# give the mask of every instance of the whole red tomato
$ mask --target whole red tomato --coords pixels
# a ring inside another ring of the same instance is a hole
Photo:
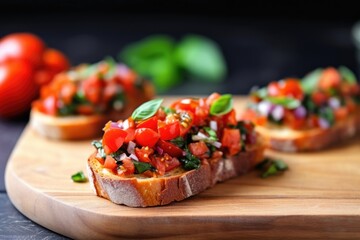
[[[36,66],[40,65],[42,61],[42,55],[45,49],[45,45],[43,41],[38,37],[32,34],[28,33],[13,33],[15,34],[10,34],[4,37],[0,42],[0,63],[9,59],[21,59],[29,61],[32,64]]]
[[[32,78],[33,74],[33,68],[31,64],[27,61],[16,59],[12,60],[9,60],[0,64],[0,116],[9,118],[14,117],[20,114],[25,112],[30,109],[31,103],[36,97],[38,93],[38,88]]]
[[[53,79],[54,75],[69,68],[69,62],[65,55],[58,50],[47,48],[44,42],[36,35],[29,33],[12,33],[0,39],[0,117],[12,118],[22,114],[30,109],[31,103],[39,94],[39,90],[41,86],[48,83]]]

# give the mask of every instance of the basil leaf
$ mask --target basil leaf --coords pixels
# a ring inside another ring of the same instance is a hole
[[[175,58],[178,64],[193,76],[200,80],[204,80],[212,82],[219,82],[223,80],[227,72],[226,63],[219,46],[213,41],[205,37],[197,35],[189,35],[184,37],[178,45],[175,54]]]
[[[179,137],[175,138],[169,141],[172,143],[181,148],[183,148],[185,145],[185,141],[183,137]]]
[[[154,169],[152,165],[148,163],[136,161],[132,161],[134,165],[137,172],[137,173],[141,173],[140,174],[148,170],[152,170],[153,172],[153,168]]]
[[[80,171],[76,173],[71,176],[71,179],[75,182],[87,182],[87,179],[83,172],[84,171]]]
[[[340,66],[338,69],[338,70],[340,73],[344,81],[350,84],[355,84],[357,81],[355,74],[348,68],[344,66]]]
[[[266,178],[272,175],[276,175],[278,173],[278,169],[277,169],[275,164],[271,164],[269,168],[261,174],[262,179],[263,178]]]
[[[285,97],[267,97],[266,100],[267,100],[274,104],[283,106],[288,109],[294,109],[300,106],[301,104],[302,103],[298,100],[293,98]]]
[[[277,160],[273,160],[274,163],[277,169],[277,170],[282,171],[284,171],[288,169],[288,168],[287,164],[283,161],[279,159]]]
[[[322,68],[318,68],[309,73],[302,79],[301,84],[302,88],[305,93],[312,93],[314,89],[316,89],[317,86],[320,79],[321,73],[322,75],[323,70]]]
[[[256,169],[262,171],[261,175],[259,175],[263,178],[266,178],[273,175],[276,175],[288,169],[288,168],[287,164],[283,161],[279,159],[274,160],[276,159],[265,158],[264,160],[257,165],[256,164]]]
[[[268,96],[267,87],[263,87],[263,88],[258,89],[251,92],[251,95],[254,95],[260,98],[261,99],[263,99],[267,97]]]
[[[219,98],[215,100],[212,104],[210,108],[210,114],[212,115],[219,116],[224,115],[228,113],[232,110],[233,106],[233,102],[232,95],[230,94],[224,94]]]
[[[144,120],[151,117],[157,112],[161,105],[163,101],[163,99],[154,99],[144,103],[134,110],[131,117],[136,121],[139,120]]]
[[[193,155],[186,149],[185,151],[186,153],[185,157],[179,159],[182,164],[183,168],[186,170],[198,169],[200,167],[200,163],[201,163],[199,159]]]

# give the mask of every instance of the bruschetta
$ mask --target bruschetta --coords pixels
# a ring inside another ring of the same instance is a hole
[[[228,94],[222,95],[215,93],[206,98],[191,98],[181,99],[166,107],[161,106],[162,99],[155,99],[145,103],[135,110],[129,118],[115,122],[110,121],[105,125],[102,140],[93,142],[95,150],[88,159],[87,165],[89,181],[95,194],[116,203],[134,207],[143,207],[164,205],[187,198],[201,192],[217,183],[247,172],[263,160],[264,146],[260,138],[254,130],[254,126],[251,122],[237,121],[232,104],[232,96]]]
[[[41,95],[39,99],[33,102],[30,118],[30,124],[38,133],[49,138],[56,139],[70,140],[91,139],[101,136],[101,129],[108,120],[122,118],[128,116],[137,107],[144,102],[154,98],[154,93],[152,85],[126,66],[118,63],[109,58],[98,63],[92,64],[83,64],[76,67],[69,71],[58,74],[50,84],[45,86],[41,90]]]
[[[256,90],[251,93],[251,101],[249,102],[248,109],[243,113],[241,118],[254,121],[257,130],[263,137],[268,147],[277,150],[288,152],[311,151],[323,149],[341,141],[352,137],[360,132],[360,87],[353,72],[347,68],[342,66],[337,69],[332,67],[324,69],[317,69],[310,73],[301,80],[299,79],[289,78],[279,81],[269,83],[266,87]]]

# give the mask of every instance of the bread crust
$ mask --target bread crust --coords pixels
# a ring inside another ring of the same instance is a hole
[[[140,178],[136,176],[127,178],[110,173],[96,158],[97,151],[89,157],[87,164],[87,168],[90,184],[95,194],[111,201],[117,204],[123,204],[132,207],[147,207],[152,206],[165,205],[175,201],[180,201],[184,199],[197,194],[211,187],[217,183],[245,173],[251,170],[255,165],[263,160],[264,146],[260,144],[253,147],[246,152],[242,152],[235,156],[224,158],[220,155],[210,159],[203,159],[199,169],[195,170],[185,171],[179,168],[168,173],[164,176],[148,178]]]
[[[356,113],[343,120],[339,121],[329,128],[325,129],[318,128],[307,130],[294,130],[282,127],[276,128],[270,128],[262,126],[257,126],[256,130],[261,134],[265,141],[267,146],[272,149],[287,152],[314,151],[326,148],[340,141],[348,139],[354,136],[360,132],[360,114]]]

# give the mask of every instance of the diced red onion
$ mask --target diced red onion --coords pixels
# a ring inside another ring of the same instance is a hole
[[[121,128],[119,125],[119,123],[115,122],[111,122],[110,125],[111,128]]]
[[[341,105],[340,101],[339,99],[335,97],[332,97],[328,99],[328,104],[332,109],[336,109],[340,107]]]
[[[120,160],[122,160],[128,157],[126,154],[127,153],[122,153],[119,157]]]
[[[134,160],[139,161],[139,160],[135,154],[130,154],[130,156],[129,157]]]
[[[127,150],[128,153],[133,154],[134,152],[134,148],[135,150],[136,143],[132,141],[129,141],[128,145]]]
[[[272,116],[274,120],[278,121],[282,119],[284,116],[284,112],[285,114],[284,108],[282,106],[276,105],[273,110],[272,109],[271,116]]]
[[[220,142],[216,141],[214,142],[213,142],[210,144],[216,147],[216,148],[220,148],[222,144]]]
[[[210,128],[215,131],[219,130],[218,129],[217,122],[212,120],[211,122],[210,120]]]
[[[296,118],[301,119],[306,117],[307,111],[305,107],[301,105],[294,110],[294,114]]]
[[[257,109],[261,115],[266,116],[268,116],[271,111],[274,107],[273,104],[272,104],[268,101],[262,101],[257,105]]]
[[[128,74],[129,70],[129,69],[126,65],[122,64],[118,64],[116,68],[117,72],[116,71],[117,75],[122,76],[126,76]]]
[[[320,128],[325,129],[326,129],[330,127],[330,123],[325,119],[323,118],[319,118],[318,121]]]
[[[163,154],[164,150],[158,146],[156,146],[157,153],[158,152],[161,156]]]

